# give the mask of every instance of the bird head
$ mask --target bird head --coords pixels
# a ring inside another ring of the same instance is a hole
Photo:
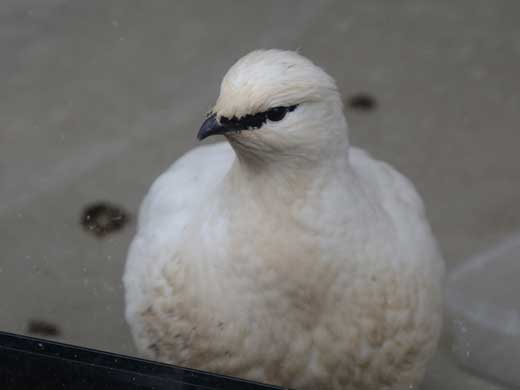
[[[343,113],[343,107],[335,82],[326,72],[306,58],[295,52],[272,49],[253,51],[240,59],[229,69],[222,81],[217,102],[200,129],[198,135],[199,140],[218,134],[225,135],[239,156],[263,157],[273,159],[290,156],[303,156],[307,158],[317,155],[329,154],[340,145],[344,154],[348,144],[347,127]]]

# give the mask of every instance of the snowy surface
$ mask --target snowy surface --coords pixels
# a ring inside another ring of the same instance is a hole
[[[460,0],[449,2],[422,1],[286,2],[265,1],[252,3],[167,2],[10,0],[0,3],[0,248],[0,298],[0,329],[25,333],[31,318],[58,324],[62,341],[124,353],[135,353],[124,320],[120,278],[128,244],[134,229],[132,222],[121,231],[100,239],[86,233],[79,224],[82,208],[97,200],[105,200],[127,209],[135,219],[137,208],[152,180],[179,155],[196,144],[195,136],[204,114],[217,96],[219,82],[227,67],[247,51],[261,47],[298,48],[336,78],[345,97],[360,92],[370,93],[379,102],[374,112],[347,111],[353,142],[394,165],[414,181],[426,202],[432,225],[443,246],[449,269],[520,228],[519,112],[520,82],[517,76],[520,65],[520,3],[514,1]],[[481,390],[498,388],[458,369],[449,352],[451,341],[448,335],[423,387],[427,389],[468,388]]]

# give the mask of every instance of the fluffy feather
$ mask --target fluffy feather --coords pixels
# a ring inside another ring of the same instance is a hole
[[[238,117],[278,106],[299,105],[280,122],[268,122],[260,129],[226,135],[228,142],[199,147],[183,156],[155,181],[141,207],[138,232],[129,250],[124,279],[126,291],[126,316],[139,350],[148,357],[180,365],[301,389],[401,389],[418,384],[437,343],[441,325],[441,290],[444,265],[424,212],[423,203],[410,182],[386,163],[375,160],[361,150],[349,146],[347,127],[335,83],[324,71],[296,53],[276,50],[256,51],[239,60],[225,75],[214,111],[218,117]]]

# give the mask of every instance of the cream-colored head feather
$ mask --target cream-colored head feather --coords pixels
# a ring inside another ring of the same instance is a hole
[[[219,97],[213,109],[214,114],[219,122],[231,118],[239,118],[265,112],[275,107],[290,107],[297,106],[295,110],[289,113],[280,121],[266,121],[260,128],[249,131],[231,132],[224,134],[238,152],[268,155],[274,158],[278,156],[297,155],[308,156],[330,154],[334,148],[345,154],[348,145],[347,128],[342,104],[335,81],[322,69],[296,52],[272,49],[254,51],[239,59],[228,71],[222,80]]]
[[[239,59],[228,71],[221,83],[220,94],[214,109],[218,116],[237,117],[267,110],[272,107],[297,104],[328,99],[333,99],[338,96],[336,84],[333,79],[320,68],[304,57],[295,52],[271,49],[254,51]]]

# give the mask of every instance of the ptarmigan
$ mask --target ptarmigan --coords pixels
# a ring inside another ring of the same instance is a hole
[[[334,80],[320,68],[294,51],[261,50],[250,53],[234,64],[224,77],[217,102],[198,133],[198,139],[222,133],[228,142],[196,148],[182,157],[155,181],[141,207],[137,234],[130,247],[124,278],[126,293],[126,316],[139,350],[148,357],[170,363],[299,389],[320,390],[370,390],[408,388],[419,383],[437,343],[441,325],[441,289],[444,270],[443,261],[427,220],[422,202],[411,183],[388,164],[374,159],[360,149],[350,147],[342,103]]]

